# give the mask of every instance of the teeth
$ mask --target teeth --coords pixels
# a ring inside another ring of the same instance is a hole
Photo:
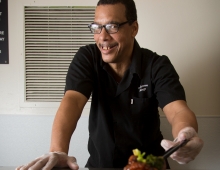
[[[101,47],[105,50],[109,50],[111,48],[109,47]]]

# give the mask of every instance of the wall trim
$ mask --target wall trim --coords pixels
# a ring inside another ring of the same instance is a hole
[[[220,118],[220,115],[196,115],[197,118]],[[166,118],[166,116],[164,115],[160,115],[161,118]]]

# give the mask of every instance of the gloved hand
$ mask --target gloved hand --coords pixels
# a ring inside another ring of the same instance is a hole
[[[16,168],[16,170],[27,170],[30,168],[33,170],[37,170],[42,169],[42,170],[46,169],[48,170],[53,168],[54,167],[62,168],[69,167],[70,169],[77,170],[79,169],[79,166],[77,164],[76,159],[75,157],[71,157],[66,154],[67,153],[61,152],[50,152],[48,153],[43,155],[37,158],[31,162],[26,165],[23,165]]]
[[[190,141],[184,146],[180,148],[170,156],[172,159],[176,161],[180,164],[185,164],[195,159],[195,158],[199,153],[201,150],[203,146],[203,142],[202,139],[199,138],[198,135],[194,129],[195,128],[189,127],[185,127],[187,128],[184,128],[179,132],[177,137],[174,141],[170,141],[165,139],[161,141],[161,146],[166,150],[167,150],[177,144],[175,143],[186,139],[190,139]]]

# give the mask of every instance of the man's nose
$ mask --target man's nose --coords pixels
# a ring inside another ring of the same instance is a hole
[[[107,32],[105,27],[102,27],[101,33],[99,35],[100,38],[105,39],[111,37],[109,33]]]

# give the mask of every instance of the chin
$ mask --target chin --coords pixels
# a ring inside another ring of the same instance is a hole
[[[115,63],[114,58],[112,57],[107,56],[109,57],[106,56],[102,56],[102,60],[106,63]]]

